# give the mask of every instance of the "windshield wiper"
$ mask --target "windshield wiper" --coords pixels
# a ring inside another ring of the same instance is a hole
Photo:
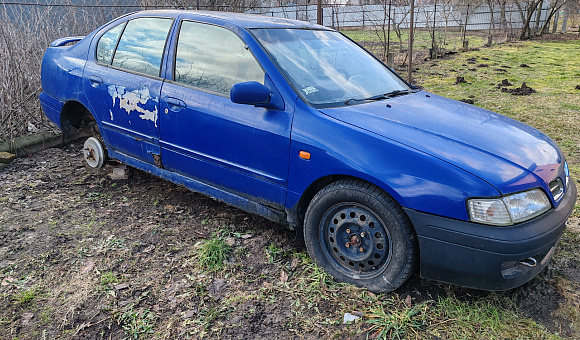
[[[396,90],[387,93],[359,99],[355,98],[352,98],[345,101],[344,104],[347,105],[352,102],[369,101],[376,101],[385,99],[389,99],[394,97],[416,92],[420,90],[418,89],[407,89],[403,90]]]

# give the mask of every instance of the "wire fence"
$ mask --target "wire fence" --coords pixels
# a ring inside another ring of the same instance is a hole
[[[44,51],[54,39],[69,36],[85,35],[105,23],[121,15],[143,9],[158,9],[169,8],[211,10],[252,13],[270,16],[316,22],[316,7],[311,5],[270,7],[250,0],[240,0],[205,3],[199,0],[189,1],[134,0],[104,1],[97,5],[75,0],[55,3],[48,1],[37,0],[37,2],[0,2],[0,115],[0,140],[10,141],[17,137],[39,130],[56,130],[41,111],[39,103],[41,61]],[[514,39],[522,30],[526,16],[525,9],[508,6],[461,6],[446,3],[415,7],[415,27],[413,60],[423,60],[468,47],[474,47]],[[341,31],[395,68],[402,69],[406,64],[408,53],[410,6],[393,6],[389,9],[386,4],[363,6],[323,6],[323,24]],[[528,34],[545,30],[550,19],[553,8],[547,1],[530,18]]]

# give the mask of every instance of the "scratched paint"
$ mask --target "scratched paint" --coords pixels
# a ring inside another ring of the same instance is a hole
[[[158,103],[158,99],[151,96],[148,88],[146,87],[128,92],[124,86],[110,85],[108,88],[108,92],[112,98],[113,102],[113,107],[115,106],[117,98],[119,99],[119,107],[124,110],[129,114],[133,111],[140,113],[139,118],[154,122],[156,128],[157,126],[158,113],[157,104],[153,111],[144,109],[143,106],[150,100]],[[113,120],[112,112],[111,114],[111,120]]]

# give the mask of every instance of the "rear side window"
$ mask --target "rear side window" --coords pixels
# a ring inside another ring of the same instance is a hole
[[[229,96],[230,88],[235,84],[240,82],[255,81],[264,84],[264,72],[245,44],[235,33],[223,28],[206,24],[184,21],[181,25],[177,47],[174,75],[174,80],[210,92],[216,92],[222,95]]]
[[[161,63],[166,40],[173,21],[173,19],[159,18],[139,18],[128,22],[119,42],[111,65],[124,69],[153,76],[159,76]]]
[[[108,64],[110,65],[112,60],[115,47],[120,36],[126,23],[123,23],[111,29],[100,37],[97,47],[96,60],[101,63]]]

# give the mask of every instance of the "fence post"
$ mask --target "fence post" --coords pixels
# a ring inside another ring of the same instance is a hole
[[[566,30],[567,23],[569,12],[568,8],[567,7],[564,11],[564,15],[562,27],[561,33],[564,34]]]
[[[365,12],[363,7],[362,14],[362,27],[364,31],[365,25]]]
[[[334,9],[334,5],[332,8],[331,6],[331,10],[332,26],[330,27],[335,28],[335,23],[334,19],[335,21],[334,15],[335,17]]]
[[[554,16],[553,28],[552,29],[552,34],[556,33],[559,17],[559,10],[557,10]]]

